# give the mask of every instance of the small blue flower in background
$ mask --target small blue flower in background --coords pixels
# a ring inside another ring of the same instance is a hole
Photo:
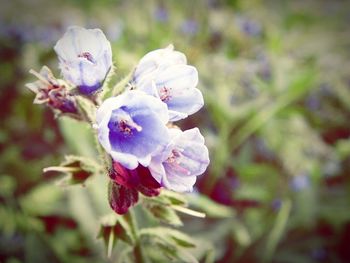
[[[298,192],[308,188],[310,185],[310,179],[308,175],[304,174],[299,174],[301,175],[294,176],[290,183],[290,187],[291,187],[293,191]]]
[[[197,21],[193,19],[187,19],[182,23],[180,28],[182,32],[183,33],[189,36],[193,36],[198,32],[199,28]]]
[[[54,49],[59,58],[61,71],[64,78],[77,86],[80,92],[88,95],[93,93],[101,87],[108,73],[112,66],[112,52],[110,43],[100,29],[87,29],[75,26],[68,28],[67,32],[64,35],[55,45]]]
[[[175,121],[186,118],[187,116],[196,112],[203,106],[204,102],[202,94],[196,87],[198,83],[198,73],[195,67],[188,65],[186,57],[182,52],[175,51],[173,46],[169,45],[167,48],[155,50],[145,55],[140,61],[133,74],[133,81],[136,88],[161,99],[161,100],[168,105],[170,121]]]
[[[261,25],[256,21],[249,19],[245,17],[239,16],[236,20],[236,22],[240,30],[248,36],[256,37],[261,35],[262,31]]]
[[[188,191],[192,191],[197,176],[203,174],[209,163],[209,156],[207,147],[204,144],[204,138],[199,131],[197,127],[183,132],[178,129],[170,129],[171,142],[163,152],[153,157],[149,167],[149,169],[153,177],[163,186],[168,189],[180,192]]]
[[[121,39],[123,35],[125,28],[123,21],[119,20],[114,20],[113,22],[109,23],[107,28],[106,29],[106,34],[109,40],[110,39],[112,41],[117,41]]]
[[[167,9],[163,6],[158,6],[154,11],[153,15],[156,21],[164,23],[168,21],[169,19],[169,15]]]
[[[97,112],[96,117],[98,132],[98,137],[101,144],[114,160],[129,169],[135,169],[139,163],[144,166],[148,166],[151,160],[151,156],[164,149],[168,144],[170,140],[168,129],[165,124],[168,122],[168,113],[166,105],[158,99],[143,92],[134,90],[125,92],[119,96],[110,98],[104,101]]]

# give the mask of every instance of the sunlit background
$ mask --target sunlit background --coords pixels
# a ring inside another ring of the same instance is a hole
[[[100,216],[105,209],[109,209],[104,178],[94,178],[82,186],[60,187],[58,182],[61,178],[55,173],[43,173],[43,167],[60,164],[66,154],[79,154],[95,158],[96,154],[88,127],[66,118],[55,119],[53,112],[43,106],[33,105],[34,94],[23,85],[35,79],[28,72],[31,68],[39,71],[42,65],[47,65],[59,77],[58,60],[52,47],[71,24],[92,28],[101,28],[112,43],[114,62],[120,79],[124,77],[148,51],[174,44],[176,49],[186,54],[189,63],[198,68],[200,81],[198,86],[205,98],[205,108],[180,123],[182,128],[200,127],[210,152],[211,163],[205,174],[199,177],[194,192],[188,195],[192,207],[207,214],[205,219],[182,216],[185,225],[180,229],[197,239],[199,245],[191,252],[202,262],[350,262],[350,6],[348,1],[250,1],[238,0],[156,1],[68,0],[62,1],[26,0],[20,1],[2,1],[0,9],[0,211],[0,262],[117,262],[121,252],[117,244],[111,259],[107,258],[102,241],[97,238]]]

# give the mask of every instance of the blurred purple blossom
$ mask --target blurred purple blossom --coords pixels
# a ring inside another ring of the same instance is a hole
[[[116,41],[120,39],[124,31],[124,23],[120,20],[116,20],[109,24],[106,29],[106,34],[109,40],[110,39],[112,41]]]
[[[161,22],[167,22],[169,18],[169,14],[167,10],[164,6],[156,6],[158,7],[154,10],[154,14],[153,14],[156,21]]]
[[[236,23],[240,30],[248,36],[257,37],[255,36],[260,36],[262,32],[261,24],[258,23],[258,22],[251,19],[249,19],[245,17],[239,16],[239,17],[235,19]]]
[[[293,191],[298,192],[306,189],[309,188],[310,184],[310,179],[308,175],[304,174],[298,174],[300,175],[293,176],[293,177],[290,182],[290,186]]]
[[[274,199],[271,203],[271,208],[275,211],[277,211],[281,208],[282,204],[282,200],[279,198]]]
[[[199,28],[198,22],[196,20],[192,19],[187,19],[181,24],[180,28],[181,32],[186,35],[190,36],[194,36],[198,32]]]

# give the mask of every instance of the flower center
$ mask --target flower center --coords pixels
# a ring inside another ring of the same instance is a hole
[[[165,102],[169,101],[171,97],[170,92],[170,88],[168,88],[164,86],[165,87],[162,87],[159,91],[160,95],[160,99],[164,102]]]
[[[91,63],[95,63],[95,62],[92,55],[90,55],[92,54],[88,52],[84,52],[78,55],[79,58],[84,58],[91,62]]]
[[[128,113],[122,109],[117,109],[112,112],[112,115],[109,123],[108,126],[111,131],[116,132],[122,133],[125,135],[131,135],[135,129],[138,133],[142,131],[142,127],[135,123]]]
[[[177,171],[184,174],[189,175],[190,175],[190,171],[187,169],[181,166],[181,161],[179,160],[181,156],[181,154],[179,150],[175,149],[173,149],[169,157],[167,158],[165,162],[169,165],[170,165]]]

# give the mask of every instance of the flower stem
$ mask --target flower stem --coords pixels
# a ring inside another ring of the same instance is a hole
[[[98,153],[104,169],[107,173],[108,172],[111,166],[111,161],[109,156],[104,150],[99,142],[98,138],[97,131],[95,131],[94,138],[95,146]]]
[[[138,231],[138,227],[134,211],[132,210],[134,209],[130,209],[128,213],[125,216],[126,219],[129,223],[131,227],[132,234],[134,238],[135,241],[133,249],[133,253],[135,260],[136,263],[146,263],[148,262],[146,259],[142,250],[142,244],[141,244],[139,235]]]

